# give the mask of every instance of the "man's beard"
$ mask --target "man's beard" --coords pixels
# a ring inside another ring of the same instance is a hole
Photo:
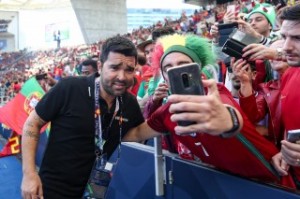
[[[126,92],[126,90],[132,85],[129,82],[125,81],[113,81],[111,86],[109,86],[109,85],[105,83],[105,82],[101,77],[101,82],[102,86],[106,93],[112,96],[120,96]],[[112,85],[116,82],[123,83],[125,86],[124,92],[123,90],[120,94],[119,91],[117,94],[116,92],[112,87],[114,86]]]

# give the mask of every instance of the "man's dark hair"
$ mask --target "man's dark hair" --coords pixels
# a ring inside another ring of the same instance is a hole
[[[84,61],[80,64],[83,66],[90,66],[88,65],[92,66],[92,67],[96,72],[98,70],[97,63],[97,61],[90,59]]]
[[[158,28],[154,30],[153,29],[152,35],[152,39],[155,43],[156,41],[159,37],[161,37],[166,35],[170,35],[175,33],[175,32],[172,27],[166,26],[167,27]]]
[[[98,61],[99,57],[98,55],[92,55],[91,59],[93,60],[95,57]]]
[[[104,63],[107,59],[110,52],[113,52],[122,54],[128,57],[129,56],[134,56],[137,62],[137,51],[133,43],[128,39],[124,37],[119,36],[115,36],[108,39],[103,43],[102,48],[100,59],[101,63]]]
[[[142,66],[146,64],[147,63],[146,60],[145,56],[140,54],[138,54],[137,61],[138,64]]]
[[[283,20],[289,20],[300,21],[300,4],[297,4],[297,5],[290,7],[285,8],[280,16],[280,19]]]

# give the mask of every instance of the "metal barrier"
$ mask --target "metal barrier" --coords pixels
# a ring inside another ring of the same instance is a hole
[[[167,152],[163,152],[164,162],[161,166],[165,173],[163,181],[164,192],[164,196],[156,196],[155,189],[154,148],[136,143],[122,143],[120,158],[117,163],[113,172],[113,177],[107,192],[106,198],[111,199],[131,199],[135,198],[152,199],[196,199],[201,198],[208,199],[213,198],[217,199],[220,198],[224,199],[239,198],[247,199],[260,198],[266,198],[279,199],[286,198],[293,199],[299,198],[299,194],[275,186],[246,179],[216,170],[206,165],[184,160],[179,158],[175,155]]]

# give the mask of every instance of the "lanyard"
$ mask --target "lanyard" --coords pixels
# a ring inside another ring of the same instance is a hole
[[[101,117],[101,112],[99,100],[100,96],[100,77],[99,77],[95,79],[95,143],[98,150],[96,150],[96,155],[98,155],[102,154],[104,145],[106,141],[106,140],[103,139],[103,131]],[[108,128],[109,130],[120,108],[120,103],[118,97],[116,99],[116,103],[114,113],[109,124]],[[122,131],[122,120],[120,119],[119,125],[120,127],[120,138],[119,142],[121,143]],[[122,117],[122,111],[121,109],[120,118],[123,118]],[[120,100],[122,104],[122,97],[120,97]]]

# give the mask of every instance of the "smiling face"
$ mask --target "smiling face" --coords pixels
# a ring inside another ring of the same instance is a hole
[[[184,64],[193,63],[192,59],[186,55],[182,53],[176,52],[172,52],[166,56],[161,64],[162,73],[167,83],[169,83],[167,75],[167,69],[182,65]]]
[[[285,53],[287,61],[290,67],[291,66],[300,66],[300,22],[299,20],[295,21],[288,20],[284,20],[282,24],[281,30],[281,34],[284,41],[283,50]]]
[[[105,98],[105,95],[109,95],[110,97],[114,97],[122,95],[133,83],[133,80],[135,72],[136,58],[133,56],[128,56],[128,57],[122,54],[118,53],[110,52],[108,55],[107,59],[104,63],[101,68],[100,84],[101,88],[101,96]]]

